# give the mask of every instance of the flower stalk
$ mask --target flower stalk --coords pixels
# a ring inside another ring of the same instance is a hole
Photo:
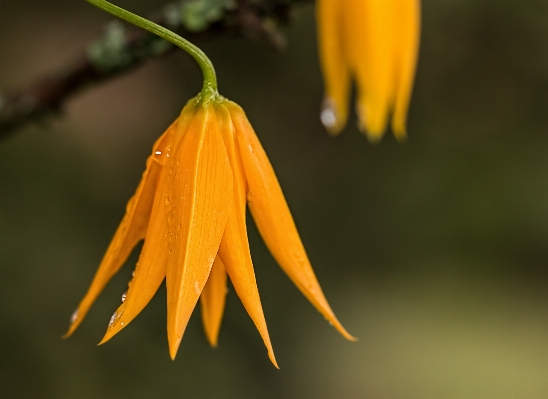
[[[117,6],[105,0],[85,0],[89,3],[115,16],[158,36],[180,48],[193,57],[200,67],[202,71],[204,80],[201,94],[201,98],[206,101],[214,96],[218,95],[217,81],[214,67],[212,63],[202,50],[185,39],[171,31],[153,22]]]

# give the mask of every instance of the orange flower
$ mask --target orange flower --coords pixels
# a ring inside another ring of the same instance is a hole
[[[277,367],[264,316],[255,279],[246,230],[246,203],[248,204],[259,230],[271,252],[283,269],[307,298],[344,337],[352,339],[336,318],[325,298],[314,274],[272,167],[243,110],[236,104],[220,97],[207,101],[195,98],[185,106],[180,116],[155,143],[145,171],[135,194],[128,203],[126,213],[83,300],[74,314],[67,336],[71,335],[82,321],[92,304],[110,279],[120,269],[134,246],[144,238],[144,245],[127,293],[123,297],[123,302],[112,316],[102,343],[108,340],[132,321],[150,301],[165,277],[167,290],[167,326],[170,355],[174,359],[192,312],[200,297],[203,323],[207,337],[212,346],[216,345],[225,302],[227,273],[231,280],[236,292],[264,340],[270,359]]]
[[[364,131],[371,141],[378,141],[384,133],[389,115],[392,112],[392,129],[397,139],[406,139],[406,120],[416,66],[420,32],[420,0],[317,0],[317,16],[320,59],[325,83],[325,96],[321,119],[325,127],[332,134],[338,134],[345,126],[348,114],[348,102],[351,78],[355,79],[358,91],[356,108],[359,118],[359,128]]]

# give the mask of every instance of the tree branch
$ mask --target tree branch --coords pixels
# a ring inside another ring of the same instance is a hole
[[[82,91],[93,88],[101,83],[133,70],[148,60],[164,56],[170,53],[175,48],[162,39],[136,27],[126,25],[116,19],[106,25],[104,33],[71,62],[58,70],[43,76],[27,87],[22,88],[0,95],[0,138],[4,137],[30,122],[43,123],[53,116],[59,115],[65,103],[72,97]],[[166,4],[162,9],[150,15],[149,19],[175,32],[192,41],[199,39],[214,39],[221,36],[238,35],[254,40],[261,40],[277,48],[284,47],[285,37],[278,31],[278,26],[287,24],[292,9],[296,4],[310,3],[311,0],[211,0],[188,0],[186,1]]]

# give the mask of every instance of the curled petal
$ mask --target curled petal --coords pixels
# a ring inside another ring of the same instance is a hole
[[[223,314],[226,300],[227,286],[227,275],[225,267],[219,256],[217,256],[213,264],[209,277],[200,297],[202,321],[208,341],[213,348],[217,346],[219,332]]]
[[[232,200],[232,174],[223,141],[219,129],[214,107],[211,103],[200,105],[188,130],[175,150],[167,172],[167,181],[164,192],[164,204],[167,215],[168,257],[166,273],[168,325],[168,338],[171,358],[174,358],[191,314],[207,280],[225,228]]]
[[[272,167],[259,141],[241,108],[232,102],[226,105],[230,112],[235,128],[237,140],[248,186],[248,203],[254,219],[261,234],[267,246],[281,267],[306,297],[343,336],[348,339],[354,339],[342,326],[333,313],[314,274],[284,197]]]
[[[221,118],[223,126],[222,130],[234,178],[234,196],[231,210],[219,250],[219,255],[224,263],[236,292],[259,332],[267,348],[269,357],[275,367],[279,368],[275,358],[266,323],[257,286],[249,248],[246,225],[246,180],[239,154],[234,144],[233,126],[228,112],[225,108]]]
[[[152,155],[147,159],[146,168],[135,194],[129,201],[126,208],[126,213],[115,234],[109,246],[86,294],[80,303],[73,317],[72,322],[65,337],[70,336],[81,323],[93,303],[109,281],[120,269],[137,243],[144,238],[147,230],[153,203],[162,169],[162,155],[170,145],[174,132],[177,128],[178,123],[177,119],[156,142],[153,147]]]

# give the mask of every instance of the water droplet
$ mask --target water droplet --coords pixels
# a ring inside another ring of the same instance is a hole
[[[120,323],[122,327],[123,326],[126,324],[123,322]]]
[[[166,157],[169,157],[171,155],[168,153],[166,153]]]
[[[70,320],[70,324],[74,324],[77,319],[78,319],[78,315],[79,311],[77,308],[72,314]]]
[[[127,296],[127,292],[124,292],[121,297],[121,301],[123,302],[125,301]]]
[[[156,156],[157,155],[161,155],[163,153],[160,151],[155,151]]]
[[[250,153],[254,153],[254,150],[251,144],[250,145],[249,143],[248,148],[250,152]]]
[[[136,272],[135,269],[132,273],[132,277],[135,277]]]
[[[200,295],[201,293],[200,287],[198,281],[195,281],[194,287],[197,295]]]
[[[337,117],[333,101],[329,99],[325,99],[322,108],[320,115],[321,121],[325,128],[329,130],[335,127],[337,121]]]
[[[109,321],[109,322],[108,326],[111,327],[114,323],[117,317],[118,316],[116,312],[114,312],[114,313],[111,317]]]

